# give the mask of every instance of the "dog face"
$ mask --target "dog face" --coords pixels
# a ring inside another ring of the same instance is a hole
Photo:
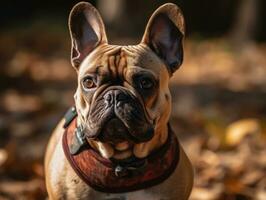
[[[184,19],[180,10],[175,4],[166,4],[157,9],[148,22],[142,41],[138,45],[124,46],[109,45],[107,39],[103,22],[97,10],[88,3],[82,2],[75,5],[70,14],[69,21],[69,25],[72,44],[71,61],[78,74],[78,86],[75,95],[75,102],[78,114],[78,123],[84,127],[87,138],[92,147],[98,150],[104,158],[113,158],[119,160],[128,158],[132,156],[139,158],[146,157],[149,153],[163,144],[167,138],[167,125],[171,109],[171,97],[168,85],[169,79],[176,69],[182,64],[183,54]]]

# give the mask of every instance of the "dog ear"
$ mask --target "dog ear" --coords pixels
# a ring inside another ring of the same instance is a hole
[[[144,35],[141,42],[146,44],[165,62],[171,75],[179,68],[183,61],[183,40],[185,33],[185,27],[184,18],[181,10],[176,5],[171,3],[167,3],[158,8],[153,14],[149,20]]]
[[[83,60],[89,53],[93,51],[95,47],[99,46],[100,44],[107,43],[107,39],[103,22],[101,17],[99,13],[96,8],[89,3],[85,2],[80,2],[73,7],[70,13],[69,18],[69,27],[72,45],[71,56],[71,61],[73,66],[77,69]]]

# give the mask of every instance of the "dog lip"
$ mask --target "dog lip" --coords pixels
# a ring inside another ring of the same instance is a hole
[[[135,136],[135,135],[134,133],[130,133],[134,139],[135,143],[140,143],[147,142],[153,138],[154,134],[154,129],[155,128],[152,127],[148,128],[148,130],[140,137]]]
[[[115,150],[119,151],[123,151],[128,150],[131,146],[132,148],[132,144],[128,141],[125,141],[115,144],[114,145]]]
[[[133,155],[133,153],[132,149],[128,149],[123,151],[119,151],[115,150],[114,153],[115,154],[111,157],[117,160],[123,160],[128,158]]]
[[[131,144],[141,143],[146,142],[152,139],[154,135],[154,130],[153,126],[149,127],[143,134],[139,135],[131,129],[127,127],[127,125],[121,120],[118,117],[114,116],[116,117],[109,118],[109,119],[104,125],[101,129],[99,134],[96,135],[97,139],[103,142],[107,142],[110,143],[115,146],[116,145],[120,143],[122,143],[126,141]],[[118,151],[119,149],[121,147],[118,147]]]

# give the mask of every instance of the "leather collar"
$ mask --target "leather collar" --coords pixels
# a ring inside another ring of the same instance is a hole
[[[90,147],[88,143],[76,154],[71,154],[71,145],[75,138],[77,126],[77,118],[75,117],[65,128],[62,142],[65,155],[70,164],[76,173],[84,182],[97,191],[109,193],[124,193],[147,188],[159,184],[168,178],[174,171],[179,161],[179,145],[176,137],[169,126],[168,130],[169,130],[168,140],[161,148],[154,152],[144,159],[140,159],[132,164],[124,163],[117,163],[111,160],[103,158],[99,153]]]

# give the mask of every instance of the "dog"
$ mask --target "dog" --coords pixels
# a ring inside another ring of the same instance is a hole
[[[169,118],[171,111],[171,96],[168,84],[172,75],[181,66],[183,59],[183,47],[185,28],[183,15],[179,7],[171,3],[164,4],[155,11],[149,20],[142,39],[138,45],[125,46],[109,45],[107,39],[104,25],[98,10],[87,2],[80,2],[73,7],[69,16],[69,27],[72,45],[71,56],[71,62],[77,73],[77,89],[74,96],[75,106],[70,109],[55,129],[50,139],[45,156],[45,174],[47,191],[50,199],[123,200],[184,200],[189,198],[193,183],[193,169],[189,160],[169,124]]]

